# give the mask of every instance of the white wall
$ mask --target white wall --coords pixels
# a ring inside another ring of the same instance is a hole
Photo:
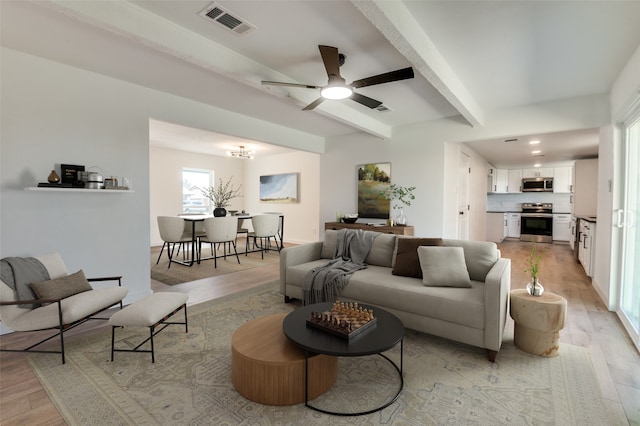
[[[333,138],[324,142],[318,137],[192,101],[11,50],[1,48],[2,120],[0,236],[0,256],[35,255],[54,250],[61,252],[71,270],[84,269],[90,275],[121,273],[130,292],[129,300],[149,293],[150,187],[148,122],[150,118],[301,149],[324,145],[325,154],[317,158],[286,157],[282,160],[259,162],[244,172],[248,190],[258,191],[249,182],[259,174],[289,172],[301,168],[301,206],[245,204],[247,210],[275,211],[286,210],[305,216],[288,235],[300,240],[319,238],[324,222],[334,220],[336,211],[356,211],[356,166],[365,162],[392,162],[392,179],[396,184],[416,186],[416,200],[405,212],[417,235],[452,237],[457,213],[445,180],[445,144],[517,135],[600,127],[611,122],[607,96],[595,96],[486,113],[486,126],[473,128],[458,117],[406,126],[394,130],[392,140],[384,141],[368,135],[358,134]],[[54,165],[62,162],[101,166],[105,173],[132,177],[136,193],[122,194],[60,194],[25,192],[23,188],[44,180]],[[313,201],[315,190],[319,199]]]
[[[53,251],[60,252],[70,271],[84,270],[88,276],[123,275],[123,283],[129,290],[128,303],[150,293],[150,213],[149,122],[151,118],[300,149],[311,146],[323,149],[323,140],[315,136],[83,70],[1,47],[1,106],[2,112],[0,174],[0,257],[38,255]],[[100,166],[105,175],[131,176],[135,193],[61,193],[24,191],[25,187],[35,186],[46,179],[52,168],[59,168],[60,163]],[[294,169],[289,162],[287,171]]]
[[[284,226],[284,238],[286,242],[299,243],[318,241],[319,206],[320,202],[319,194],[320,178],[320,155],[312,153],[296,152],[267,157],[263,159],[247,161],[245,169],[245,186],[244,209],[251,213],[274,212],[281,212],[285,215]],[[260,202],[259,197],[259,176],[264,175],[280,174],[281,173],[298,173],[298,203],[286,204]]]
[[[618,286],[619,280],[617,264],[620,258],[621,230],[615,226],[615,212],[622,207],[622,181],[623,177],[621,165],[622,157],[622,137],[618,124],[621,120],[625,119],[630,110],[640,99],[640,46],[639,46],[613,85],[609,96],[611,113],[609,124],[601,129],[601,143],[599,149],[599,155],[600,161],[598,173],[598,219],[596,231],[596,251],[595,274],[592,281],[594,287],[610,310],[616,310],[618,306]],[[609,181],[611,181],[612,191],[609,190]]]
[[[156,147],[151,146],[149,151],[150,175],[150,240],[151,246],[163,245],[158,231],[157,216],[174,216],[182,212],[182,169],[187,168],[192,168],[208,170],[213,170],[215,183],[217,186],[220,178],[226,183],[228,179],[232,178],[232,185],[237,188],[242,185],[241,193],[244,195],[247,191],[244,179],[246,160],[219,156],[198,154],[176,150]],[[245,197],[232,199],[230,209],[244,210]]]
[[[457,156],[454,149],[444,151],[446,144],[519,135],[593,128],[605,125],[610,121],[607,96],[589,96],[570,100],[534,105],[487,113],[485,127],[472,127],[458,117],[450,119],[420,123],[395,129],[391,140],[384,141],[368,135],[357,134],[328,139],[321,160],[321,180],[319,229],[322,229],[323,222],[335,220],[335,211],[357,211],[356,165],[374,162],[391,162],[392,181],[403,186],[416,186],[416,199],[412,206],[404,209],[410,225],[415,225],[415,234],[419,236],[434,236],[452,238],[457,237],[457,208],[456,204]],[[482,230],[473,229],[474,238],[484,239],[484,220],[479,210],[473,219]],[[481,182],[472,196],[478,199],[486,195],[486,178],[484,170]],[[482,168],[482,158],[474,160],[477,168]]]

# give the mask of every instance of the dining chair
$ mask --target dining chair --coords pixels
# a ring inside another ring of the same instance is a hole
[[[212,256],[214,260],[214,267],[217,268],[217,258],[218,258],[216,245],[223,245],[224,258],[226,259],[227,253],[227,243],[229,246],[229,254],[231,254],[231,246],[239,264],[240,262],[237,251],[236,243],[237,233],[237,224],[238,220],[236,216],[227,215],[229,216],[208,218],[203,221],[206,235],[199,239],[198,247],[198,264],[202,260],[201,256],[202,250],[202,243],[210,244],[212,249]]]
[[[261,257],[264,258],[264,252],[270,250],[270,238],[274,238],[274,241],[279,252],[282,248],[278,243],[278,238],[277,238],[280,220],[280,216],[273,214],[260,214],[252,217],[252,225],[254,231],[248,234],[248,239],[252,238],[254,243],[257,244],[257,240],[261,240],[259,245],[261,253]],[[248,252],[248,240],[247,241],[245,256]]]
[[[281,212],[264,212],[264,214],[268,214],[277,215],[279,219],[278,222],[278,229],[277,238],[280,239],[280,246],[283,247],[284,242],[283,242],[281,237],[282,235],[282,225],[283,223],[280,217],[283,213]]]
[[[243,226],[244,225],[244,221],[248,219],[245,218],[239,218],[237,224],[237,235],[245,234],[244,235],[247,240],[248,240],[249,229]]]
[[[176,244],[181,245],[192,242],[192,235],[185,233],[185,219],[175,216],[158,216],[157,219],[160,235],[163,241],[163,245],[157,260],[156,264],[158,264],[166,245],[167,249],[167,252],[169,260],[168,268],[170,268],[172,262]]]

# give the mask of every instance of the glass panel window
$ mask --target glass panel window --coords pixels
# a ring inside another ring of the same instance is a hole
[[[623,323],[637,347],[640,348],[640,281],[639,277],[640,245],[640,229],[638,225],[640,218],[640,113],[637,117],[627,128],[625,139],[625,152],[624,159],[626,159],[625,178],[624,208],[620,213],[619,226],[623,231],[623,247],[620,266],[621,276],[621,311]]]
[[[190,169],[186,168],[182,170],[183,190],[182,213],[211,213],[211,205],[210,201],[202,192],[200,188],[205,189],[212,185],[214,171],[198,169]]]

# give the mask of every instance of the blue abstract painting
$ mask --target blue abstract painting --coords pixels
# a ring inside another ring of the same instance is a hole
[[[287,174],[268,175],[260,176],[260,201],[267,203],[298,203],[297,182],[297,173],[285,173]]]

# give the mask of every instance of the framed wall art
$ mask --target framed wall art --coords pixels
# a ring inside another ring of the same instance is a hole
[[[369,164],[358,165],[357,170],[358,213],[359,217],[364,218],[388,219],[390,211],[390,200],[380,194],[389,188],[391,179],[391,163],[374,163]]]
[[[266,175],[260,176],[260,202],[267,203],[298,203],[298,173],[284,173],[286,174]]]

